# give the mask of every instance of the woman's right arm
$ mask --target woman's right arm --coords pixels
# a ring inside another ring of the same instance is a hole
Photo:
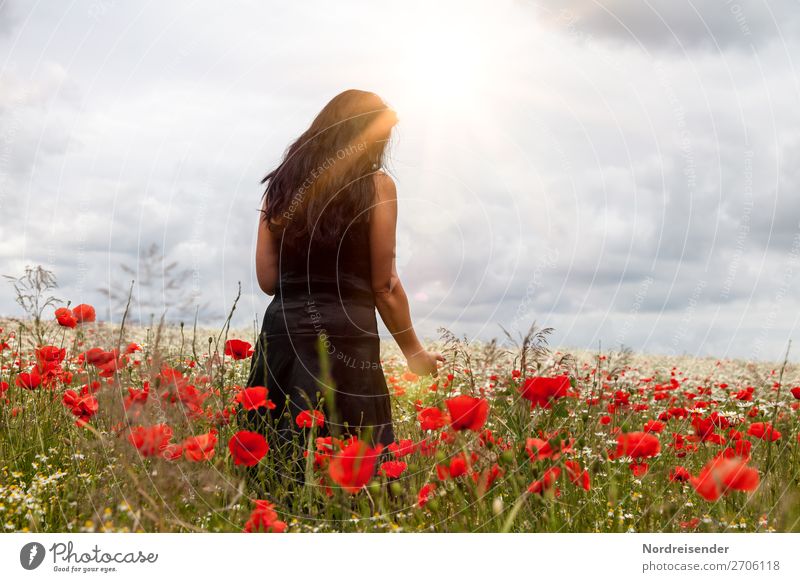
[[[370,242],[372,287],[378,312],[406,358],[410,370],[417,374],[437,374],[437,361],[444,361],[442,354],[427,351],[420,342],[413,327],[407,295],[397,274],[395,256],[397,212],[397,199],[396,188],[392,179],[386,174],[380,172],[375,174],[376,196],[375,204],[371,211],[370,226]]]

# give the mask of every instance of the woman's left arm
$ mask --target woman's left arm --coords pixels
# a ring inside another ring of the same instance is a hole
[[[278,263],[277,244],[274,236],[269,228],[263,212],[260,212],[255,256],[256,268],[256,274],[259,286],[266,294],[273,295],[278,281]],[[266,210],[267,202],[265,198],[263,210]]]

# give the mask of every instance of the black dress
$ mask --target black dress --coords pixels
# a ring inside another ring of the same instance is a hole
[[[333,434],[338,437],[354,435],[375,444],[388,445],[394,441],[390,398],[381,363],[375,304],[370,275],[369,224],[363,222],[352,224],[337,245],[305,241],[288,244],[282,236],[279,242],[279,280],[274,297],[266,311],[260,336],[255,347],[247,386],[266,386],[275,409],[266,414],[267,427],[262,427],[271,433],[270,446],[303,441],[303,431],[297,427],[295,419],[302,410],[319,409],[325,413],[325,426],[317,435]]]

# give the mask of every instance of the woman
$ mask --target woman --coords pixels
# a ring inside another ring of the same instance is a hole
[[[398,118],[376,94],[350,89],[333,98],[298,139],[289,146],[281,163],[262,180],[266,187],[259,225],[256,252],[256,272],[260,288],[274,298],[267,309],[254,355],[248,386],[266,386],[276,407],[268,416],[272,446],[290,444],[297,433],[295,417],[304,410],[321,409],[325,414],[324,432],[338,436],[355,435],[374,444],[387,445],[394,441],[390,399],[381,364],[376,309],[407,359],[410,370],[418,375],[436,374],[441,355],[424,349],[413,328],[408,301],[395,267],[396,190],[392,178],[381,170],[391,132]]]

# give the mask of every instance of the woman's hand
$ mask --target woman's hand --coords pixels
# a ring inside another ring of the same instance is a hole
[[[412,373],[419,375],[429,375],[438,376],[438,362],[445,362],[444,358],[440,353],[425,350],[421,350],[407,358],[408,367]]]

